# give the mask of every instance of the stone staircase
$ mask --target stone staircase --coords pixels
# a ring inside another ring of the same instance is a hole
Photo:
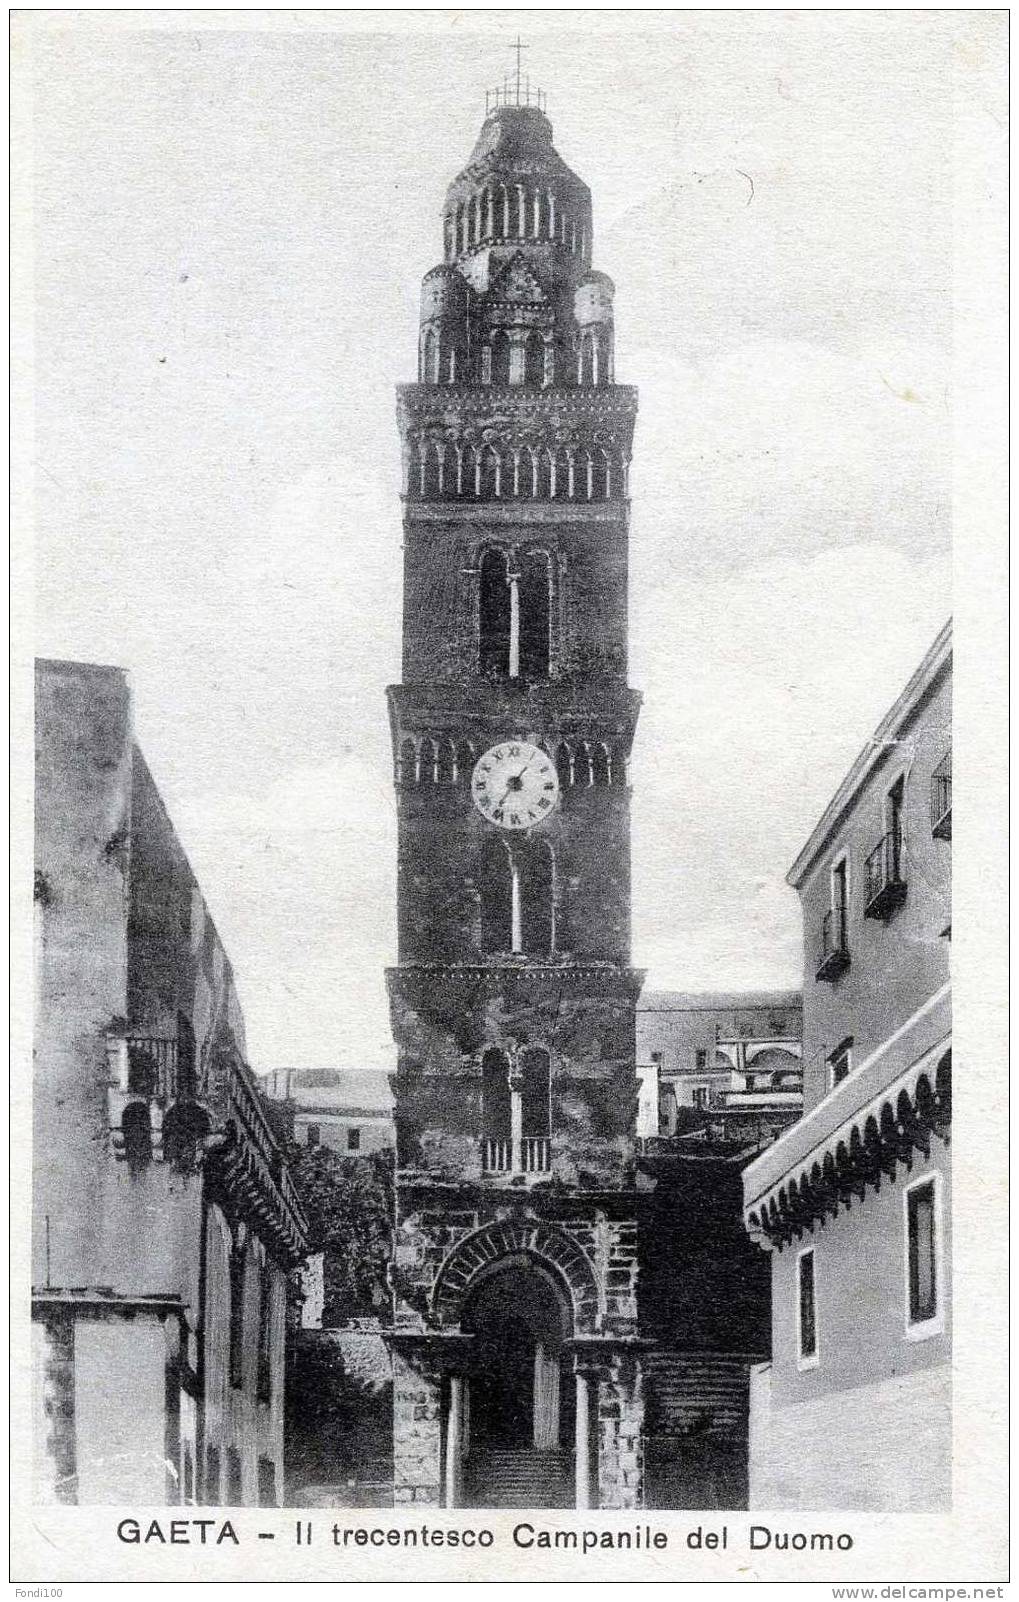
[[[642,1362],[651,1423],[655,1434],[669,1436],[709,1435],[716,1439],[745,1447],[749,1404],[749,1366],[757,1359],[739,1354],[720,1354],[672,1351],[660,1348],[644,1355]]]
[[[467,1505],[482,1508],[567,1508],[574,1506],[573,1464],[571,1454],[530,1449],[504,1449],[476,1447],[471,1452],[465,1477],[465,1501]]]

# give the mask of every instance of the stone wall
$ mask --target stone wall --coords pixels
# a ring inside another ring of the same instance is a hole
[[[580,1188],[623,1188],[632,1181],[633,1135],[637,1095],[633,1053],[634,1004],[641,977],[631,970],[563,967],[561,971],[470,968],[436,971],[423,968],[392,969],[388,974],[393,1027],[400,1053],[397,1081],[397,1158],[400,1169],[427,1169],[434,1178],[459,1183],[482,1177],[482,1059],[487,1045],[544,1046],[551,1058],[552,1163],[548,1183]]]
[[[415,1503],[438,1507],[442,1502],[442,1386],[438,1374],[430,1369],[426,1359],[417,1360],[398,1351],[393,1353],[393,1429],[394,1473],[393,1502],[397,1506]]]
[[[604,1509],[637,1509],[643,1505],[644,1462],[644,1403],[642,1377],[639,1358],[616,1352],[591,1371],[598,1385],[597,1420],[598,1505]]]

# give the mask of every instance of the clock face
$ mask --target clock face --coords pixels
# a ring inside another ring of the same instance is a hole
[[[474,769],[471,788],[475,805],[485,818],[507,829],[529,829],[554,810],[559,794],[559,786],[555,765],[542,749],[526,742],[508,741],[491,748],[481,756]]]

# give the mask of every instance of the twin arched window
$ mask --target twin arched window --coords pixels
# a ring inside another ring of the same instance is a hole
[[[487,838],[482,849],[479,878],[481,913],[481,948],[487,954],[507,953],[539,957],[552,956],[556,945],[555,881],[554,857],[550,843],[539,839],[522,840],[511,843],[495,835]]]
[[[479,670],[484,676],[534,681],[548,678],[551,650],[551,566],[548,554],[541,550],[524,551],[519,556],[501,549],[488,549],[482,557],[479,575]]]
[[[521,1132],[524,1138],[549,1136],[551,1128],[551,1081],[549,1052],[542,1047],[525,1047],[517,1053],[516,1089],[521,1098]],[[485,1052],[482,1063],[482,1133],[490,1139],[507,1139],[511,1136],[512,1116],[511,1064],[508,1052],[498,1047],[491,1047]]]

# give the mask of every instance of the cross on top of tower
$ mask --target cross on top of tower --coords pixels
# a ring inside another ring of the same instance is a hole
[[[539,111],[545,112],[547,97],[538,87],[532,89],[529,75],[522,72],[522,52],[531,47],[522,41],[519,33],[512,47],[517,58],[514,71],[505,75],[501,86],[486,92],[486,116],[492,111],[503,106],[535,106]]]

